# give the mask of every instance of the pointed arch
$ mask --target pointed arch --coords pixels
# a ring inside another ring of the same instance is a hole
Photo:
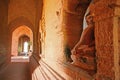
[[[30,39],[30,43],[31,41],[33,45],[33,34],[32,30],[28,27],[24,25],[22,26],[21,26],[15,29],[12,33],[12,42],[11,51],[11,55],[17,56],[18,54],[18,46],[19,38],[23,35],[27,35]]]

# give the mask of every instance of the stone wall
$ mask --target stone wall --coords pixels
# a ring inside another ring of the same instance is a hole
[[[115,8],[115,14],[117,17],[116,16],[117,20],[116,19],[117,28],[116,26],[117,31],[115,32],[118,32],[118,36],[117,34],[118,38],[118,53],[117,57],[119,57],[119,62],[118,67],[119,65],[119,70],[116,70],[119,72],[115,75],[118,76],[119,76],[118,78],[120,79],[120,11],[120,7],[117,6],[120,5],[120,1],[118,0],[116,2],[116,4],[117,4]],[[117,41],[116,40],[116,42],[117,42]]]
[[[66,64],[65,59],[64,48],[66,44],[71,50],[77,42],[78,42],[81,35],[83,23],[83,18],[86,10],[90,2],[83,1],[81,0],[80,2],[76,0],[65,0],[61,2],[62,1],[55,0],[49,1],[45,0],[44,3],[44,8],[43,17],[41,21],[40,27],[42,47],[42,55],[44,55],[44,56],[43,60],[55,70],[58,72],[67,79],[72,80],[73,78],[76,79],[83,79],[87,80],[86,77],[87,76],[83,77],[83,75],[80,75],[81,73],[77,73],[77,69],[79,72],[81,72],[81,70],[78,70],[76,67],[70,64]],[[93,15],[94,15],[95,29],[95,35],[96,51],[97,71],[93,78],[97,80],[119,80],[119,69],[118,61],[119,63],[118,44],[118,32],[116,32],[118,28],[117,24],[116,26],[116,21],[118,21],[118,17],[116,17],[115,12],[116,14],[115,7],[116,6],[120,6],[115,4],[116,0],[94,0],[90,6],[90,9]],[[70,68],[73,67],[74,67],[74,70]],[[60,6],[59,4],[60,2]],[[65,65],[64,63],[65,61]]]
[[[63,10],[62,19],[63,17],[62,26],[64,31],[65,45],[67,45],[71,48],[69,49],[73,49],[73,48],[79,40],[82,32],[83,30],[83,22],[85,13],[89,5],[91,0],[87,1],[81,0],[82,1],[76,0],[64,0],[63,3],[63,8],[62,12]]]
[[[119,31],[118,35],[119,41],[118,40],[119,44],[119,51],[120,49],[120,28],[119,26],[118,33]],[[119,67],[120,65],[120,50],[119,52]],[[120,27],[120,17],[118,22],[119,24]],[[119,68],[119,73],[120,71],[120,66]],[[120,77],[120,74],[119,75]]]
[[[4,63],[6,59],[8,54],[9,54],[10,48],[9,39],[8,32],[8,28],[7,30],[8,26],[8,0],[0,0],[0,12],[1,10],[0,15],[0,38],[1,36],[0,41],[0,66],[1,68],[3,64],[6,64]]]
[[[61,55],[63,52],[63,34],[62,29],[60,25],[61,24],[60,20],[60,16],[58,16],[62,13],[60,13],[61,9],[61,2],[60,0],[56,0],[52,1],[52,0],[49,1],[45,0],[44,3],[44,7],[43,9],[45,13],[43,14],[44,16],[42,19],[41,23],[42,25],[40,28],[40,32],[42,32],[41,35],[41,41],[43,45],[44,43],[45,49],[41,51],[46,51],[42,54],[45,54],[45,59],[49,59],[53,61],[55,61],[59,58],[57,57],[61,57]],[[42,42],[42,38],[43,39],[45,43]]]
[[[40,38],[42,45],[42,52],[41,57],[42,55],[42,60],[43,60],[51,67],[62,76],[67,80],[79,79],[80,80],[89,80],[90,77],[92,80],[92,77],[88,74],[80,69],[70,64],[66,64],[66,60],[64,51],[65,47],[65,44],[68,44],[70,47],[71,50],[75,44],[79,39],[81,34],[83,21],[83,18],[88,5],[89,5],[89,2],[84,2],[87,4],[83,5],[86,7],[84,8],[80,8],[76,11],[74,6],[78,4],[79,2],[76,1],[76,0],[72,2],[72,0],[70,2],[68,1],[55,0],[45,0],[44,3],[43,8],[42,19],[40,21],[40,28],[39,30],[41,34],[41,40]],[[82,73],[85,76],[81,76]],[[81,11],[79,10],[83,10],[83,12]],[[72,8],[71,6],[72,3]]]
[[[117,24],[119,23],[116,23],[117,19],[115,13],[114,15],[115,5],[116,5],[115,0],[101,0],[97,1],[98,0],[94,1],[91,7],[91,10],[94,15],[95,27],[95,35],[96,45],[96,49],[97,53],[96,51],[97,63],[97,74],[96,76],[97,80],[120,80],[118,79],[119,75],[117,74],[119,74],[118,65],[118,59],[120,59],[116,56],[118,56],[118,47],[117,45],[118,41]]]

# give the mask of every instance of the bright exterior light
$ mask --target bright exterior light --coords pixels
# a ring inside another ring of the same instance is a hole
[[[24,52],[27,53],[28,51],[28,42],[24,42]]]

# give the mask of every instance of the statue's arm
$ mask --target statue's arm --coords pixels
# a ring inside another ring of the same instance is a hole
[[[88,46],[90,47],[95,46],[95,40],[93,40]]]

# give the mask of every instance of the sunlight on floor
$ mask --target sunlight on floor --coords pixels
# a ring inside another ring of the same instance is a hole
[[[11,62],[29,62],[29,56],[12,56],[11,58]]]

